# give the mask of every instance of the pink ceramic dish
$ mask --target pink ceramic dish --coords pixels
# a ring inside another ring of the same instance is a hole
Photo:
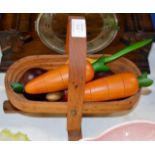
[[[154,141],[155,139],[155,122],[149,121],[138,120],[136,121],[132,121],[120,124],[109,129],[104,132],[100,135],[96,137],[92,138],[87,138],[83,140],[92,141]]]

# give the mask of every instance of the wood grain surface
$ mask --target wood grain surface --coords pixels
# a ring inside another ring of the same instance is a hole
[[[69,140],[78,140],[82,138],[81,127],[82,114],[83,104],[83,99],[85,86],[86,60],[87,46],[87,42],[86,37],[74,37],[72,33],[73,27],[72,22],[74,19],[78,20],[80,19],[85,20],[85,18],[81,17],[76,17],[70,16],[68,19],[67,35],[66,50],[69,56],[69,75],[68,94],[67,113],[67,126],[69,138]],[[87,26],[85,25],[83,25],[83,28]]]

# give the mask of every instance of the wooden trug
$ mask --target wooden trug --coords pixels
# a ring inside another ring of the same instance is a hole
[[[75,18],[81,19],[83,17],[69,17],[68,31],[67,35],[66,50],[68,53],[68,55],[45,55],[29,56],[21,59],[14,63],[8,70],[6,74],[5,81],[6,92],[8,97],[9,101],[5,102],[4,106],[4,110],[7,112],[11,111],[18,112],[23,112],[28,114],[54,115],[62,115],[67,116],[67,124],[68,136],[69,140],[78,140],[82,138],[81,127],[82,116],[86,116],[111,115],[120,113],[128,111],[134,107],[140,95],[140,90],[134,95],[125,99],[115,101],[97,102],[83,102],[83,97],[85,82],[86,50],[86,38],[73,38],[71,35],[71,20]],[[39,67],[45,69],[54,69],[59,66],[64,64],[69,57],[69,81],[68,92],[69,90],[68,102],[50,102],[32,101],[25,98],[22,94],[18,94],[13,91],[10,85],[11,82],[18,82],[22,75],[29,69],[35,67]],[[125,58],[121,58],[117,60],[108,64],[113,72],[117,73],[125,71],[129,71],[135,73],[136,75],[140,75],[140,71],[135,64]],[[101,56],[95,54],[88,57],[97,58]]]

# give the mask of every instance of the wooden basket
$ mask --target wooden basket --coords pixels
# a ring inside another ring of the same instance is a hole
[[[134,95],[125,99],[115,101],[99,102],[83,102],[83,98],[85,81],[86,45],[86,38],[71,38],[71,30],[70,25],[71,19],[76,17],[70,17],[68,26],[67,47],[67,51],[69,51],[69,55],[50,55],[30,56],[23,58],[19,60],[10,67],[7,72],[5,78],[5,82],[6,92],[11,105],[17,109],[22,112],[33,114],[58,115],[62,115],[67,116],[67,124],[68,134],[69,140],[77,140],[82,138],[81,129],[81,124],[82,116],[110,115],[125,112],[133,108],[136,104],[136,103],[140,96],[140,90]],[[10,86],[11,82],[18,82],[21,77],[28,69],[32,68],[37,67],[45,69],[53,69],[65,63],[68,59],[69,56],[69,75],[68,98],[68,102],[50,102],[32,101],[25,98],[22,94],[18,94],[14,92]],[[125,71],[129,71],[135,73],[136,75],[140,75],[140,71],[135,64],[125,58],[121,58],[117,60],[108,64],[113,72],[117,73]],[[88,57],[97,58],[102,55],[92,55]]]

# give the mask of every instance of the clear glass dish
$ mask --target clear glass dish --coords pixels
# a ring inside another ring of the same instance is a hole
[[[75,13],[77,14],[69,13],[46,13],[42,14],[39,14],[39,15],[35,23],[35,27],[38,35],[43,43],[48,47],[52,49],[61,54],[64,54],[65,44],[66,39],[67,19],[68,16],[83,16],[86,18],[87,34],[87,44],[88,54],[96,53],[97,52],[105,48],[106,47],[113,41],[117,34],[119,26],[118,25],[118,20],[116,14],[106,13]]]

